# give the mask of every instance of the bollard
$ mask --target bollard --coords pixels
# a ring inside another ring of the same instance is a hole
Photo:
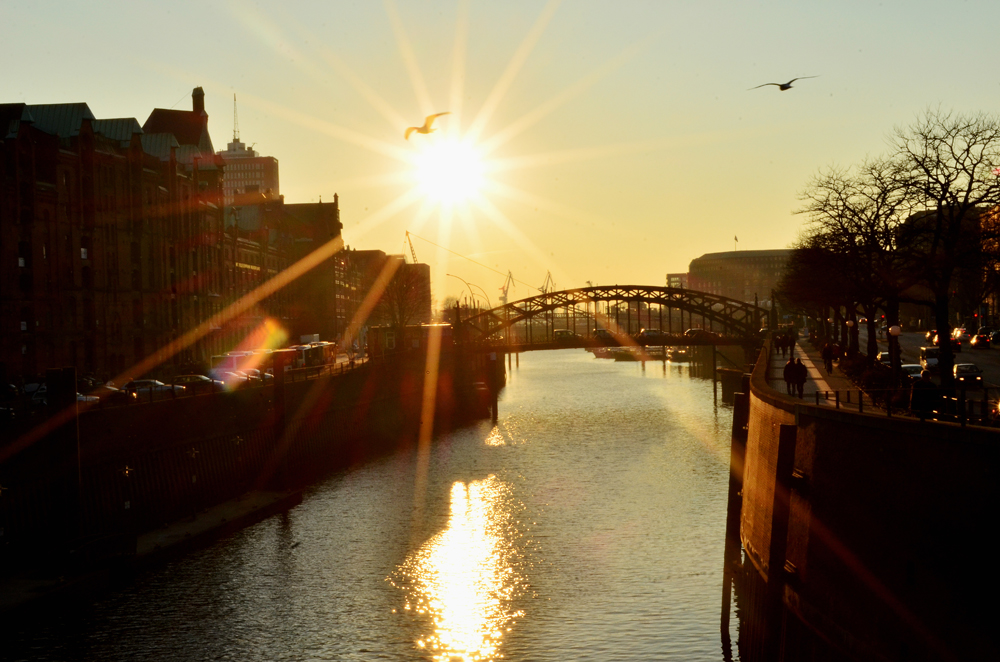
[[[820,394],[818,390],[815,393],[815,402],[816,406],[820,406]]]
[[[835,407],[836,409],[840,409],[840,393],[838,389],[836,392],[835,390]]]

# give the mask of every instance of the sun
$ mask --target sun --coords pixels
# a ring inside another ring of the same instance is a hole
[[[446,205],[452,205],[465,202],[477,197],[484,182],[484,162],[479,152],[470,143],[451,140],[428,142],[428,145],[412,159],[415,167],[414,174],[418,188],[431,200]]]

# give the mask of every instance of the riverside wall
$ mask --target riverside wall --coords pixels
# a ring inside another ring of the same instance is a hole
[[[69,573],[134,555],[136,536],[255,490],[295,490],[336,470],[377,455],[416,448],[425,400],[426,356],[417,353],[339,373],[334,371],[283,384],[117,407],[94,408],[49,427],[44,419],[27,428],[6,430],[0,449],[7,451],[0,467],[0,574],[24,572],[26,568],[62,569]],[[445,430],[489,414],[489,397],[474,387],[489,365],[482,356],[442,355],[433,392],[433,431]]]
[[[1000,643],[996,636],[998,580],[991,540],[997,513],[1000,460],[1000,435],[996,430],[857,413],[812,406],[787,397],[766,385],[767,348],[751,376],[740,519],[740,539],[744,548],[741,645],[744,660],[947,660],[1000,659]]]

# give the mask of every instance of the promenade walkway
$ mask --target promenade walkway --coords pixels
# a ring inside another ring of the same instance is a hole
[[[836,406],[836,402],[833,398],[833,392],[840,391],[846,398],[846,392],[851,391],[851,397],[856,406],[859,388],[844,375],[835,363],[832,375],[826,372],[819,350],[813,348],[809,345],[797,342],[792,351],[792,357],[801,360],[806,367],[808,376],[804,389],[803,400],[810,404],[816,404],[816,392],[820,393],[820,406]],[[785,393],[785,385],[783,379],[783,370],[788,358],[788,352],[783,356],[779,350],[772,350],[770,361],[769,382],[772,387],[781,393]],[[871,401],[866,396],[864,405],[870,405]],[[831,399],[826,399],[827,392]]]

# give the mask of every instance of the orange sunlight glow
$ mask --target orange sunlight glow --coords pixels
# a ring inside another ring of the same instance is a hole
[[[389,581],[406,592],[404,610],[424,618],[428,628],[416,642],[417,648],[427,653],[429,659],[442,662],[457,660],[464,662],[499,659],[502,640],[516,620],[524,615],[514,604],[525,587],[515,565],[517,554],[515,549],[517,504],[511,496],[509,485],[492,475],[484,480],[453,484],[451,490],[451,512],[447,528],[429,540],[401,566]]]
[[[414,158],[416,184],[427,197],[443,205],[453,205],[477,198],[484,182],[485,167],[480,154],[471,143],[446,139],[441,141],[428,141],[426,146]]]

